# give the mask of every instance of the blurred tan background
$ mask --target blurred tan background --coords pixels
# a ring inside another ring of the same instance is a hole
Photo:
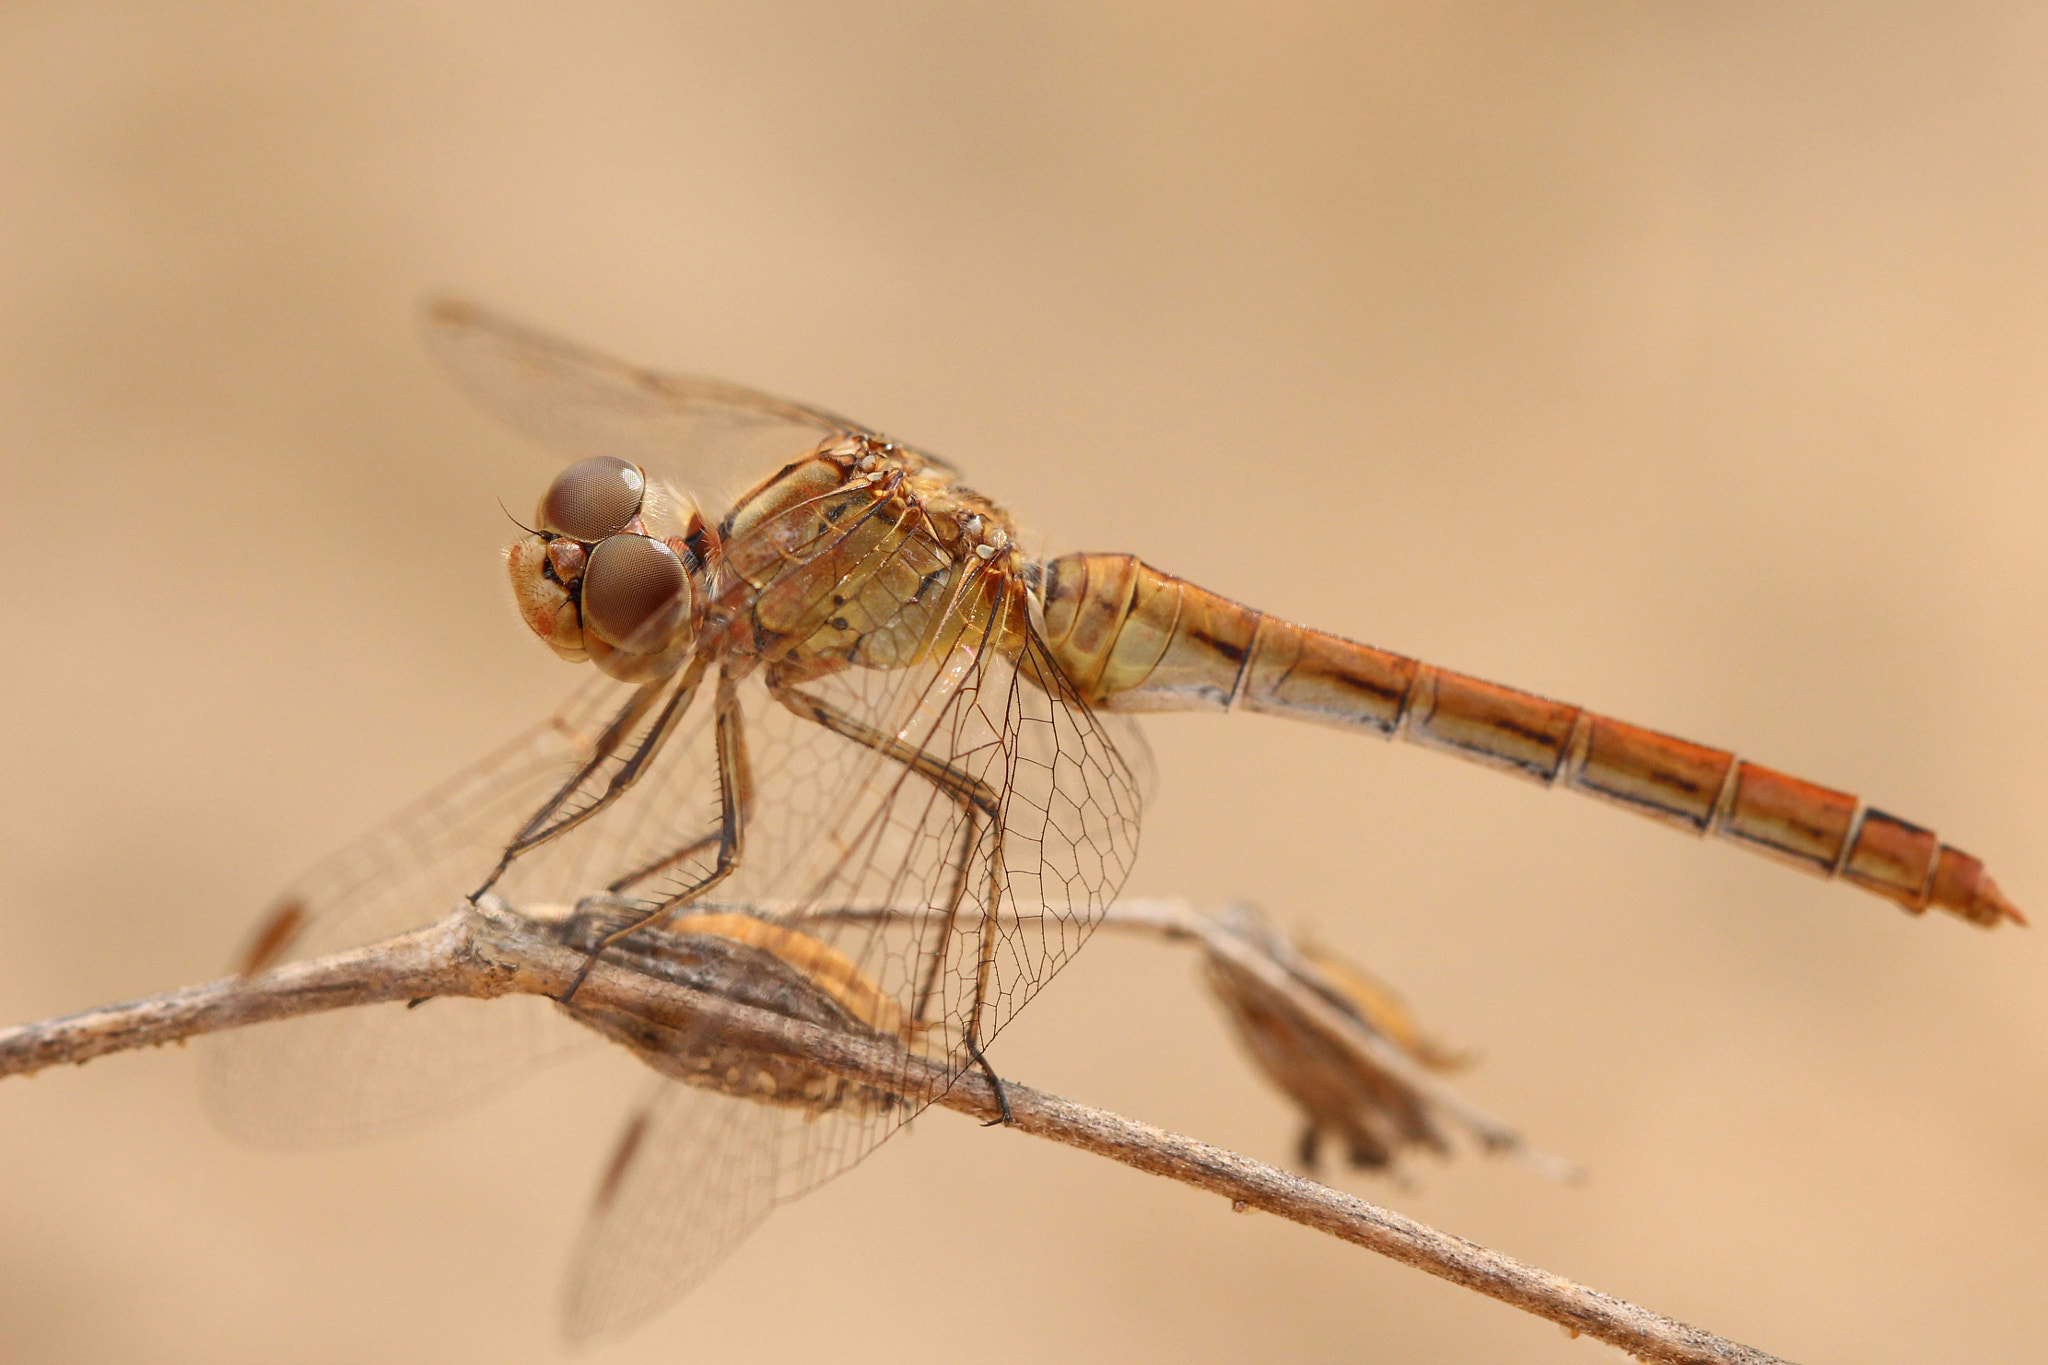
[[[951,455],[1035,529],[1043,549],[1125,549],[1276,612],[1743,752],[1941,827],[2048,918],[2048,460],[2048,11],[2039,6],[1424,6],[97,5],[13,3],[0,10],[0,478],[11,588],[0,688],[0,1022],[54,1014],[213,976],[275,888],[310,860],[545,711],[573,681],[515,622],[494,554],[554,466],[463,404],[420,355],[410,312],[423,291],[453,287],[611,351],[827,403]],[[2048,1332],[2048,930],[1981,934],[1431,755],[1259,720],[1184,717],[1148,724],[1163,779],[1132,892],[1249,896],[1396,982],[1440,1035],[1484,1053],[1467,1091],[1594,1174],[1574,1190],[1474,1157],[1359,1193],[1658,1310],[1808,1362],[2024,1358]],[[379,1146],[299,1156],[235,1149],[199,1113],[187,1054],[172,1049],[0,1087],[0,1361],[553,1360],[555,1285],[583,1204],[636,1078],[622,1057],[557,1070],[466,1118]],[[1346,1246],[1076,1154],[939,1113],[764,1231],[688,1303],[596,1359],[1594,1360],[1608,1349]],[[996,1048],[1004,1073],[1277,1161],[1292,1152],[1293,1120],[1235,1055],[1182,954],[1100,939]]]

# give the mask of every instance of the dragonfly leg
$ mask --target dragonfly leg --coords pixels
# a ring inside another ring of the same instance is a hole
[[[721,834],[713,833],[700,838],[631,871],[607,884],[606,891],[620,895],[649,877],[659,874],[715,847],[720,842]]]
[[[1303,1128],[1297,1141],[1297,1159],[1301,1170],[1311,1175],[1315,1174],[1319,1168],[1321,1131],[1314,1123],[1308,1123]]]
[[[1003,1082],[990,1065],[978,1043],[970,1036],[967,1045],[970,1056],[991,1086],[999,1108],[999,1117],[984,1121],[982,1127],[1009,1126],[1014,1120]]]
[[[965,897],[971,853],[984,827],[1001,828],[1001,796],[992,786],[944,759],[857,720],[839,708],[773,678],[768,685],[773,697],[795,714],[903,765],[958,802],[966,818],[940,934],[922,976],[911,1016],[922,1023],[951,948],[955,927]],[[1010,1109],[1001,1083],[981,1053],[980,1026],[996,949],[996,908],[1003,887],[1000,840],[991,855],[987,889],[989,903],[978,934],[976,989],[965,1032],[966,1051],[993,1085],[1002,1111],[1001,1123],[1010,1122]]]
[[[771,680],[768,687],[775,699],[799,717],[822,726],[899,763],[928,780],[944,794],[994,820],[1000,816],[1000,795],[987,783],[904,740],[883,733],[828,702],[809,695],[784,682]]]
[[[613,880],[605,889],[612,894],[622,893],[647,879],[719,846],[724,837],[723,822],[720,830],[692,841]],[[729,767],[722,770],[721,782],[730,779],[741,828],[750,820],[754,807],[754,790],[744,745],[736,742],[729,753],[721,748],[721,761],[730,758]],[[720,715],[729,716],[736,732],[740,722],[732,680],[722,677],[719,692]],[[667,902],[671,907],[679,902],[679,898],[671,897]]]
[[[701,660],[689,669],[646,733],[605,787],[587,806],[563,814],[563,809],[608,760],[614,757],[632,730],[658,702],[667,680],[650,683],[636,691],[600,735],[589,758],[524,825],[507,846],[490,874],[470,897],[472,902],[489,890],[517,858],[588,820],[625,794],[642,775],[687,709],[697,690],[704,666]]]
[[[980,834],[981,811],[979,807],[968,806],[961,834],[960,846],[954,858],[952,879],[942,923],[941,938],[922,974],[910,1017],[917,1022],[925,1022],[958,917],[966,893],[972,852]]]
[[[568,1004],[604,951],[671,914],[677,907],[699,897],[729,877],[740,866],[746,810],[752,797],[737,690],[730,676],[721,673],[716,700],[715,739],[720,802],[720,820],[715,861],[712,870],[663,900],[636,920],[607,935],[595,945],[560,1000]],[[686,855],[687,850],[662,861],[667,863]]]

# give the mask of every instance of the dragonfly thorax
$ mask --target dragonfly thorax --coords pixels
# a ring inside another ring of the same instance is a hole
[[[912,452],[867,435],[832,439],[774,473],[737,501],[724,521],[716,619],[730,611],[736,627],[734,646],[770,661],[785,680],[850,667],[890,670],[916,666],[969,642],[975,649],[1014,650],[1023,617],[1006,608],[1018,586],[1012,525],[999,506],[953,482],[952,474]]]

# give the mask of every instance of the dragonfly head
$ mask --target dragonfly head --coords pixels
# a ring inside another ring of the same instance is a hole
[[[643,682],[675,672],[690,654],[701,595],[693,576],[702,573],[705,530],[700,513],[687,499],[662,496],[639,467],[615,457],[595,457],[571,466],[555,479],[539,503],[535,528],[511,546],[506,556],[514,593],[523,619],[560,657],[573,662],[592,661],[604,672],[625,682]],[[683,523],[679,534],[663,535],[677,519]]]

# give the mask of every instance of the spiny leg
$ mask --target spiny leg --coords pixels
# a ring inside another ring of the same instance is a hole
[[[716,846],[722,837],[718,832],[701,837],[680,847],[615,879],[606,886],[607,891],[614,894],[623,893],[642,881],[666,871]]]
[[[617,751],[624,738],[658,699],[667,682],[650,683],[638,690],[600,736],[591,755],[515,835],[486,879],[468,898],[473,902],[488,891],[518,857],[578,826],[622,797],[642,775],[688,708],[701,679],[705,661],[700,659],[691,666],[646,734],[604,790],[589,806],[552,823],[548,823],[582,786]]]
[[[742,853],[746,809],[751,805],[751,786],[737,693],[730,676],[721,673],[716,699],[715,735],[717,772],[720,795],[720,820],[714,869],[660,902],[639,918],[605,936],[594,947],[559,1001],[568,1004],[605,951],[671,913],[677,907],[704,894],[738,870]]]
[[[979,838],[982,817],[980,807],[963,802],[965,814],[958,851],[954,855],[951,884],[942,921],[941,947],[949,944],[966,891],[973,850]],[[910,1017],[920,1023],[924,1023],[946,956],[945,951],[936,951],[931,956],[918,987]]]
[[[994,1088],[1000,1109],[1000,1122],[1006,1126],[1012,1118],[1005,1090],[981,1053],[979,1045],[981,1015],[988,996],[993,970],[996,943],[994,914],[1002,886],[1003,869],[1002,860],[1003,846],[999,837],[991,850],[988,883],[988,912],[983,916],[979,945],[975,995],[967,1030],[967,1041],[971,1053]],[[993,1126],[996,1121],[988,1121],[983,1126]]]
[[[829,703],[799,691],[794,686],[770,680],[770,693],[791,712],[895,761],[925,779],[960,805],[967,820],[939,939],[917,995],[912,1017],[921,1021],[950,947],[966,886],[967,870],[982,819],[1000,830],[1001,796],[984,781],[921,749],[858,720]],[[984,1126],[1010,1123],[1012,1116],[1003,1083],[987,1061],[980,1046],[979,1027],[994,958],[996,910],[1001,888],[1000,838],[991,856],[987,908],[981,924],[975,995],[966,1028],[965,1045],[969,1055],[992,1087],[1001,1115]]]
[[[620,894],[651,877],[666,871],[718,845],[723,837],[722,830],[689,842],[614,879],[606,888],[609,893]],[[754,809],[755,789],[744,745],[734,748],[729,774],[741,827],[751,820]],[[736,690],[733,681],[721,675],[718,704],[722,714],[731,713],[735,728],[739,725]]]

